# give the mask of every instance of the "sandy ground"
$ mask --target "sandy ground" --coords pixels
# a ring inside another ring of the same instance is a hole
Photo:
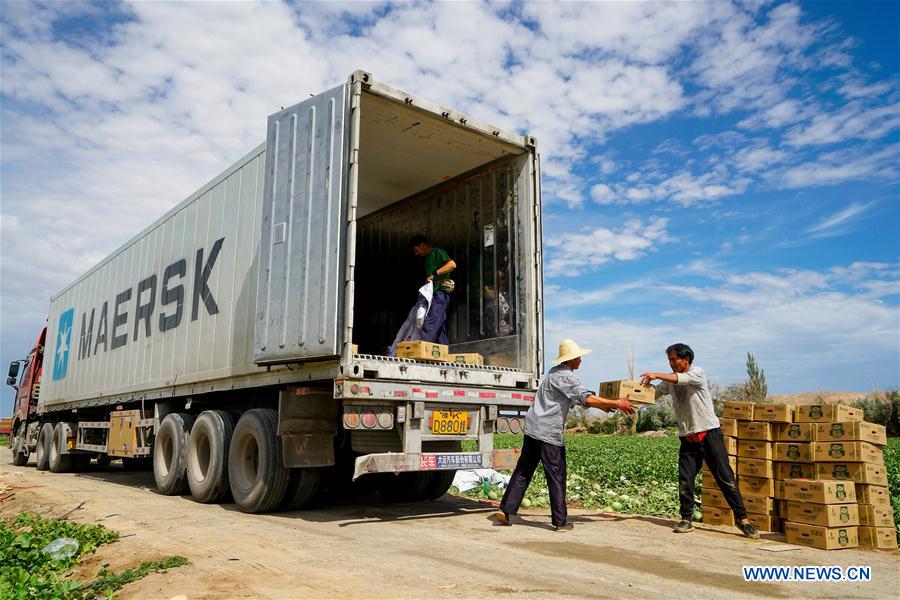
[[[0,488],[11,486],[14,496],[0,502],[0,511],[5,517],[25,509],[56,517],[84,502],[69,518],[84,523],[101,523],[119,531],[124,537],[86,560],[78,575],[84,579],[92,577],[104,562],[113,570],[175,554],[189,557],[191,565],[151,575],[122,589],[121,598],[169,598],[183,593],[189,598],[584,598],[732,598],[743,597],[804,598],[895,598],[900,580],[900,553],[847,550],[828,552],[807,548],[778,553],[762,551],[780,537],[772,533],[757,541],[745,539],[732,529],[699,526],[693,534],[672,534],[672,521],[573,511],[574,532],[553,532],[546,512],[529,511],[512,527],[497,526],[491,518],[494,508],[450,495],[431,503],[391,505],[380,503],[377,496],[352,499],[336,505],[306,511],[265,515],[244,515],[232,505],[202,505],[186,497],[164,497],[154,492],[151,472],[126,472],[116,467],[77,474],[53,474],[10,465],[9,450],[0,449]],[[871,565],[872,582],[792,583],[751,583],[743,581],[741,565]]]

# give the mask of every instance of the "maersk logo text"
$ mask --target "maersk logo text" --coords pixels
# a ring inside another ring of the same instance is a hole
[[[67,373],[70,345],[71,347],[72,328],[74,317],[74,308],[71,308],[60,315],[57,331],[57,337],[53,367],[53,381],[60,380],[66,377]]]

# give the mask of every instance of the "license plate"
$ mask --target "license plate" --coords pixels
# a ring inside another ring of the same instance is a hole
[[[434,435],[464,435],[468,432],[469,420],[467,411],[456,411],[434,410],[432,413],[431,428]]]

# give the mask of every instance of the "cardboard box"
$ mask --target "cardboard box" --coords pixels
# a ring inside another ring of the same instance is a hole
[[[724,508],[704,505],[702,508],[702,523],[713,525],[727,525],[734,526],[735,522],[733,513],[730,508]]]
[[[874,527],[860,526],[858,529],[859,547],[889,550],[898,548],[896,533],[894,527]]]
[[[774,478],[774,467],[773,462],[768,460],[743,457],[738,457],[738,474],[755,477],[770,478]]]
[[[859,526],[859,520],[858,507],[856,503],[840,504],[823,504],[788,501],[787,521],[831,527]]]
[[[627,380],[615,380],[609,381],[601,382],[599,386],[599,396],[608,399],[617,399],[624,398],[627,394],[631,403],[648,404],[655,404],[656,390],[653,386],[642,386],[639,381]]]
[[[402,358],[407,358],[426,361],[446,361],[448,353],[448,346],[440,344],[422,341],[413,341],[409,342],[400,342],[397,346],[397,357]]]
[[[723,440],[726,451],[729,456],[737,456],[738,450],[738,441],[735,437],[725,436]]]
[[[725,436],[736,437],[738,436],[738,420],[731,418],[719,417],[720,428]]]
[[[757,530],[761,532],[776,532],[781,531],[781,519],[774,515],[767,515],[748,512],[747,517]]]
[[[816,477],[814,464],[810,463],[784,462],[776,462],[774,466],[775,470],[775,479],[779,480],[794,479],[815,479]]]
[[[797,407],[795,418],[795,422],[830,422],[863,421],[863,410],[839,404],[812,404],[810,405],[801,405]]]
[[[754,409],[754,420],[775,423],[792,423],[794,419],[794,406],[786,404],[757,404]]]
[[[861,504],[867,504],[884,506],[890,508],[891,506],[888,486],[879,486],[867,484],[856,483],[855,487],[857,502]]]
[[[742,495],[745,508],[748,513],[753,513],[763,515],[770,515],[775,514],[775,500],[771,497],[766,496]]]
[[[809,463],[813,462],[813,449],[812,442],[775,442],[774,455],[775,460],[783,462],[788,462]]]
[[[470,365],[481,366],[485,365],[483,355],[476,353],[448,353],[446,361],[454,363],[458,363]]]
[[[773,425],[774,441],[788,441],[801,442],[816,441],[817,423],[794,423],[788,424],[780,423]]]
[[[821,504],[839,504],[856,503],[856,497],[855,488],[848,482],[825,480],[792,479],[784,481],[784,499],[800,502],[809,502]]]
[[[857,504],[859,515],[860,525],[864,526],[881,527],[889,527],[893,529],[895,525],[892,508],[883,506],[867,504]]]
[[[772,442],[749,440],[738,440],[738,457],[759,458],[769,460],[773,459]]]
[[[858,547],[858,527],[848,527],[830,528],[787,521],[784,525],[787,543],[829,550]]]
[[[763,478],[748,476],[742,476],[738,478],[738,486],[742,495],[755,496],[760,496],[775,497],[775,480],[770,478]]]
[[[703,506],[707,506],[723,508],[730,508],[723,493],[717,488],[703,488],[701,492],[701,503]]]
[[[753,413],[755,404],[750,402],[724,402],[723,405],[722,417],[751,421],[753,420]]]
[[[845,481],[852,481],[856,483],[864,483],[882,486],[888,486],[888,478],[885,466],[866,463],[837,463],[825,462],[815,464],[815,478]]]
[[[880,446],[885,446],[887,442],[886,430],[884,426],[864,421],[850,421],[846,422],[822,423],[816,424],[816,441],[864,441]]]
[[[771,441],[773,436],[772,431],[772,425],[764,422],[752,422],[742,421],[738,423],[738,439],[745,440]]]
[[[813,442],[814,448],[814,462],[862,462],[884,466],[883,452],[880,448],[867,442]]]

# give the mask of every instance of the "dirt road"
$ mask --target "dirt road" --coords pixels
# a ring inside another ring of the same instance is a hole
[[[900,554],[851,550],[827,552],[807,548],[774,554],[760,550],[772,540],[750,541],[730,530],[701,526],[692,535],[671,534],[672,521],[574,511],[575,531],[560,533],[550,530],[548,515],[532,510],[513,527],[496,526],[489,518],[493,508],[449,495],[436,502],[411,505],[385,505],[374,496],[316,510],[266,515],[244,515],[230,505],[201,505],[186,497],[163,497],[154,492],[151,472],[126,472],[117,467],[76,474],[53,474],[10,465],[10,453],[0,449],[0,483],[12,486],[16,495],[0,504],[4,516],[26,509],[55,517],[85,501],[85,505],[69,517],[83,523],[103,523],[125,536],[118,542],[102,549],[82,567],[82,578],[90,578],[104,561],[115,569],[176,554],[187,556],[193,564],[149,577],[123,588],[121,598],[168,598],[183,593],[189,598],[487,598],[499,597],[700,598],[770,597],[777,598],[894,598],[900,581]],[[794,583],[749,583],[742,580],[741,565],[872,565],[872,582]]]

